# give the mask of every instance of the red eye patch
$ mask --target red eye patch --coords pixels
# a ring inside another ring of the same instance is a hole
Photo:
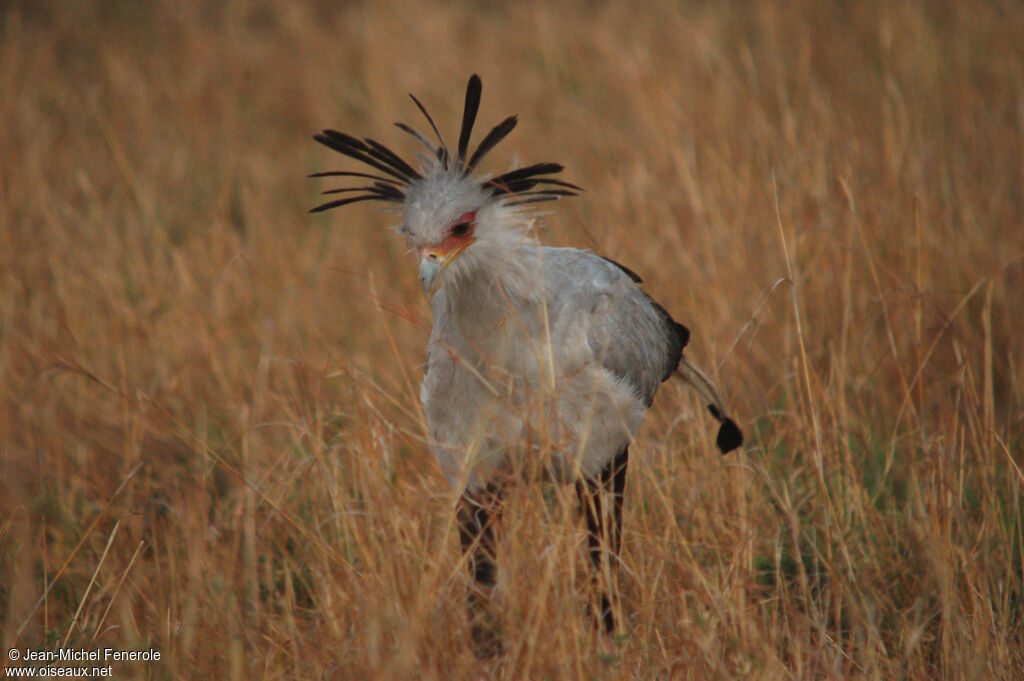
[[[476,215],[476,211],[471,211],[462,215],[452,226],[449,231],[450,236],[460,238],[471,234],[473,229]]]

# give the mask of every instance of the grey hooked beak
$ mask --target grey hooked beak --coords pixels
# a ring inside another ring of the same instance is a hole
[[[435,257],[429,256],[424,256],[420,258],[419,275],[425,291],[432,294],[432,288],[435,280],[442,268],[442,262]]]
[[[419,248],[420,264],[420,278],[425,290],[432,295],[439,285],[437,278],[441,271],[459,257],[466,248],[476,240],[471,237],[461,239],[449,250],[445,241],[439,246]]]

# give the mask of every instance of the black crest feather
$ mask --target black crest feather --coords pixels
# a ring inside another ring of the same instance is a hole
[[[401,122],[395,122],[394,125],[403,131],[412,136],[425,146],[432,154],[437,155],[438,149],[421,133],[417,130],[406,124]]]
[[[488,152],[508,135],[517,126],[517,116],[513,115],[507,118],[501,123],[494,127],[481,142],[466,165],[467,170],[472,171],[477,164]]]
[[[361,140],[340,132],[328,129],[313,137],[315,140],[345,155],[360,161],[377,169],[407,184],[414,179],[420,179],[420,175],[394,153],[372,140]]]
[[[356,195],[329,201],[314,208],[311,213],[366,200],[401,203],[405,200],[409,186],[423,179],[422,173],[387,146],[371,138],[359,138],[327,128],[313,137],[316,141],[343,155],[367,165],[377,172],[331,171],[313,173],[310,177],[350,177],[371,180],[369,185],[334,189],[323,192],[329,195],[352,193]],[[435,156],[443,169],[448,170],[453,162],[457,162],[465,174],[470,174],[481,160],[517,126],[517,116],[509,116],[489,131],[472,154],[468,156],[470,140],[481,102],[482,81],[475,73],[468,80],[459,138],[455,157],[449,150],[435,122],[419,99],[410,94],[412,100],[426,119],[438,141],[437,146],[415,128],[401,122],[394,123],[398,128],[415,138]],[[564,196],[571,196],[582,190],[576,185],[551,177],[563,170],[563,165],[548,162],[535,164],[510,171],[484,181],[483,185],[508,205],[518,205],[558,199]]]
[[[478,111],[482,92],[482,84],[478,74],[473,74],[468,81],[462,123],[458,145],[458,160],[464,163],[469,142]]]
[[[525,194],[538,185],[551,185],[566,188],[564,189],[546,189],[532,192],[536,195],[546,195],[552,198],[575,195],[581,188],[570,183],[544,176],[553,174],[563,171],[563,166],[557,163],[545,162],[510,171],[489,180],[486,185],[494,188],[496,194],[513,194],[519,196]]]
[[[429,123],[439,141],[436,153],[439,160],[446,169],[448,166],[448,159],[449,155],[446,144],[438,128],[424,106],[411,92],[409,95]]]

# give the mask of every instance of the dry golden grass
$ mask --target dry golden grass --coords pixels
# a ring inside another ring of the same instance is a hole
[[[1024,679],[1022,324],[1024,305],[1024,11],[1017,2],[665,2],[639,10],[626,3],[295,4],[287,2],[25,2],[0,4],[0,634],[4,648],[156,648],[163,660],[114,665],[115,678],[200,679],[591,679]],[[627,489],[623,589],[628,631],[610,655],[595,642],[584,619],[582,532],[562,489],[513,491],[501,546],[505,662],[481,669],[466,646],[462,572],[451,516],[453,498],[424,444],[417,389],[430,314],[402,242],[370,206],[309,217],[319,186],[304,175],[344,165],[309,137],[331,126],[407,146],[391,120],[419,121],[406,92],[418,93],[453,137],[467,75],[484,77],[481,126],[518,111],[521,125],[488,166],[556,159],[588,193],[554,206],[542,234],[547,243],[590,247],[642,273],[649,291],[695,332],[688,353],[717,372],[749,440],[744,452],[722,458],[712,448],[713,427],[690,391],[666,384],[635,446]]]

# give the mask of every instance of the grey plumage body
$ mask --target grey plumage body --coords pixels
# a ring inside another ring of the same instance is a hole
[[[594,614],[606,633],[615,630],[615,560],[619,550],[628,448],[660,383],[676,372],[700,392],[721,424],[716,443],[724,453],[741,445],[742,436],[710,380],[682,355],[689,332],[641,290],[632,271],[585,250],[537,246],[528,204],[574,195],[579,187],[552,177],[563,169],[558,163],[539,163],[492,176],[474,177],[475,165],[517,125],[513,115],[492,128],[471,155],[468,147],[480,100],[481,80],[475,75],[469,81],[458,147],[453,155],[421,103],[412,97],[438,137],[437,145],[404,123],[395,124],[428,148],[417,169],[377,141],[327,129],[314,139],[346,156],[366,164],[373,171],[333,171],[314,175],[359,179],[364,185],[327,191],[336,197],[312,210],[318,211],[367,200],[400,204],[404,223],[398,228],[419,258],[420,279],[431,297],[433,320],[421,393],[432,450],[450,484],[460,494],[457,522],[473,583],[469,598],[473,647],[479,656],[499,655],[502,648],[489,603],[496,581],[494,518],[500,513],[503,487],[511,480],[536,477],[575,482],[588,532],[589,553],[598,587]]]
[[[622,268],[588,251],[521,244],[510,249],[497,270],[482,270],[459,277],[457,286],[441,286],[431,301],[434,319],[421,395],[430,430],[432,448],[451,485],[472,491],[505,473],[544,474],[563,481],[596,474],[634,437],[661,381],[674,371],[682,349],[674,325]]]

